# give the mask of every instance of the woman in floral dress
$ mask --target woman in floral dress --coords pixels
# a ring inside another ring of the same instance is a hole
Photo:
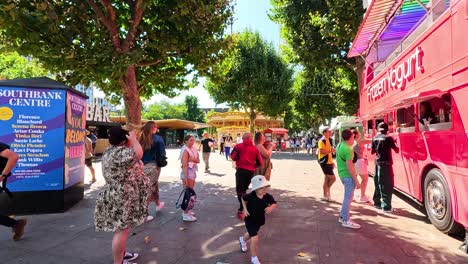
[[[112,248],[114,264],[127,263],[131,260],[136,259],[139,254],[125,252],[126,243],[128,236],[129,228],[142,224],[147,216],[147,211],[146,200],[147,196],[146,189],[147,179],[143,172],[143,166],[140,161],[142,154],[142,149],[133,131],[129,132],[119,127],[114,127],[109,129],[108,133],[111,146],[106,149],[102,158],[102,169],[106,184],[97,199],[95,211],[95,225],[96,231],[101,231],[114,232],[112,243]]]

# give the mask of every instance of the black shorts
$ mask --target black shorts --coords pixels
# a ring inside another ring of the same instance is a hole
[[[253,237],[258,235],[258,231],[259,231],[261,227],[262,226],[258,224],[250,221],[245,221],[245,225],[248,233],[250,237]]]
[[[92,167],[92,159],[94,158],[90,157],[92,158],[85,159],[85,165],[89,167]]]
[[[320,163],[320,165],[324,174],[327,175],[334,175],[334,170],[333,172],[334,166],[333,164]]]
[[[254,171],[251,171],[243,169],[237,169],[236,172],[236,192],[241,194],[245,194],[249,186],[254,175]]]

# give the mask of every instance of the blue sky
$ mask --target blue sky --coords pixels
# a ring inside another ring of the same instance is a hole
[[[233,31],[236,32],[242,31],[246,28],[256,31],[259,31],[262,37],[266,40],[273,43],[275,47],[278,47],[280,39],[280,26],[269,19],[267,13],[271,6],[270,4],[270,0],[234,0],[236,4],[235,7],[235,21],[233,25]],[[157,95],[155,96],[145,103],[145,105],[152,104],[164,100],[168,100],[174,103],[179,103],[183,102],[186,95],[197,95],[199,102],[199,106],[202,108],[221,107],[226,105],[219,105],[217,106],[209,96],[208,92],[203,88],[204,80],[202,80],[198,86],[188,91],[184,91],[178,96],[172,99],[162,95]]]

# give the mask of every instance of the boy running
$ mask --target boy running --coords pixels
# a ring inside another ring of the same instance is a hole
[[[244,219],[247,232],[239,238],[242,253],[243,252],[247,252],[247,246],[246,241],[251,240],[250,246],[251,254],[251,264],[261,264],[257,256],[259,239],[258,238],[258,231],[260,230],[261,226],[265,224],[265,214],[270,214],[276,207],[276,202],[273,197],[267,193],[267,188],[270,184],[263,175],[258,175],[253,177],[251,181],[252,185],[252,192],[245,194],[242,198]]]

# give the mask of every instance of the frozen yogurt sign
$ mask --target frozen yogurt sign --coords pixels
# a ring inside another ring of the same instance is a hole
[[[110,118],[109,117],[109,113],[110,111],[108,106],[102,106],[99,102],[99,98],[94,98],[93,103],[87,105],[87,115],[86,120],[89,121],[107,122],[111,122]]]
[[[371,86],[367,87],[367,97],[369,102],[373,102],[383,97],[392,91],[397,90],[404,90],[407,83],[412,81],[416,76],[416,72],[424,73],[423,61],[422,59],[424,54],[421,47],[417,47],[412,54],[409,55],[407,59],[396,66],[389,69],[382,77],[379,81]]]

